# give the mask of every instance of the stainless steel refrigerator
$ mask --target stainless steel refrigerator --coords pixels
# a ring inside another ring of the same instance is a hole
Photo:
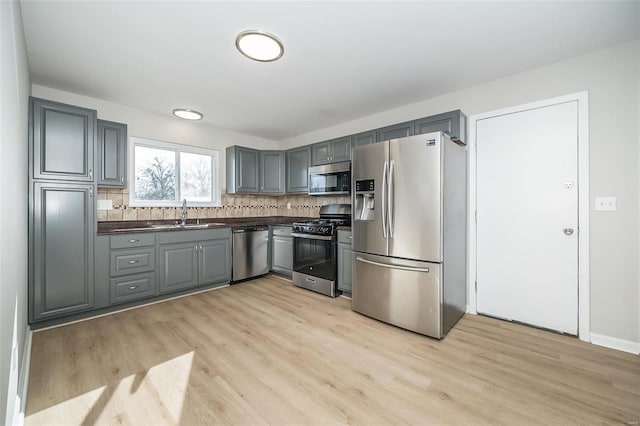
[[[437,132],[376,143],[355,148],[352,154],[352,215],[353,261],[352,310],[397,326],[436,338],[442,338],[464,313],[466,308],[466,291],[467,161],[466,148],[459,142],[452,141],[445,133]]]

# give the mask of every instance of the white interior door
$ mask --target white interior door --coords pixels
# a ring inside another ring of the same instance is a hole
[[[572,101],[478,120],[476,125],[477,171],[477,312],[576,335],[578,327],[578,101]]]

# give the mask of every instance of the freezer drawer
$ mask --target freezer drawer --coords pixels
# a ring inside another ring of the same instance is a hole
[[[436,338],[443,338],[441,306],[442,295],[441,288],[441,264],[424,262],[366,254],[353,251],[352,310],[393,325]]]

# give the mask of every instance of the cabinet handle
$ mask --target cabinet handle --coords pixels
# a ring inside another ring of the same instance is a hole
[[[93,196],[93,188],[90,188],[89,191],[89,197],[92,198]]]
[[[89,169],[89,178],[92,179],[93,179],[93,173],[92,169]]]
[[[352,239],[352,236],[348,236],[348,239]]]
[[[121,177],[120,181],[121,179],[121,183],[124,183],[124,177]]]
[[[127,263],[132,264],[140,263],[139,262],[139,260],[131,260]]]
[[[139,286],[140,285],[135,285],[133,286],[129,286],[129,290],[134,290],[138,288]]]
[[[134,243],[140,241],[137,239],[131,239],[130,238],[129,243]]]

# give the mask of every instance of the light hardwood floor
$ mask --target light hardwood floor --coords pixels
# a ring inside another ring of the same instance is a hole
[[[26,415],[26,425],[121,424],[152,425],[171,424],[194,425],[223,424],[483,424],[616,424],[637,425],[640,418],[640,357],[591,345],[572,338],[480,316],[465,316],[442,342],[396,328],[352,312],[348,298],[333,299],[298,288],[278,277],[265,278],[40,332],[34,335]]]

